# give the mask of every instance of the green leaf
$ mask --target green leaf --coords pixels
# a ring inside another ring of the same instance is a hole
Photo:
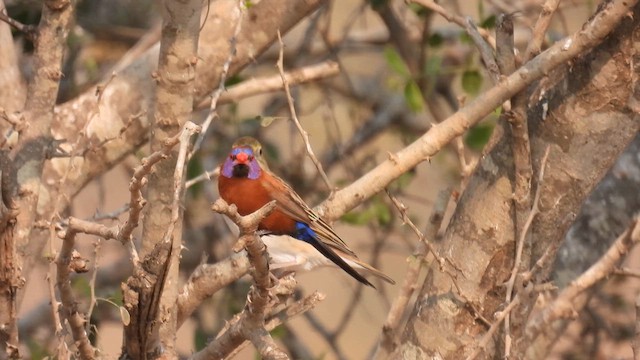
[[[414,178],[416,174],[415,171],[407,171],[398,177],[389,187],[393,190],[402,190],[409,186]]]
[[[440,33],[436,32],[429,37],[427,41],[429,46],[436,48],[441,46],[443,44],[444,40],[443,36]]]
[[[187,163],[187,179],[192,179],[200,175],[204,172],[204,169],[201,162],[200,156],[197,152],[192,159],[192,160]],[[203,183],[197,183],[186,190],[192,194],[190,195],[197,196],[202,193],[203,189]]]
[[[225,82],[225,87],[229,87],[237,84],[243,81],[245,79],[239,75],[238,76],[237,74],[227,78]]]
[[[366,211],[352,211],[346,214],[345,214],[341,217],[341,221],[342,221],[349,224],[356,225],[363,225],[367,223],[370,218],[370,216],[366,214]]]
[[[480,23],[480,27],[487,29],[492,29],[496,27],[496,17],[495,15],[491,15],[486,18]]]
[[[480,90],[482,86],[483,79],[480,73],[476,70],[467,70],[463,73],[462,80],[462,86],[464,90],[468,93],[472,95],[476,95]]]
[[[430,78],[430,77],[434,77],[441,74],[442,70],[442,57],[438,56],[431,56],[427,59],[424,70],[426,76]]]
[[[369,0],[369,3],[372,9],[375,10],[381,7],[387,3],[389,1],[387,0]]]
[[[274,121],[281,119],[287,119],[287,117],[263,116],[259,116],[255,118],[259,120],[260,120],[260,125],[263,127],[267,127],[271,125]]]
[[[194,346],[196,351],[199,351],[205,348],[208,342],[208,340],[209,336],[200,328],[196,328],[194,336]]]
[[[91,288],[88,280],[84,277],[79,276],[72,279],[72,287],[74,290],[76,292],[87,298],[91,298]]]
[[[410,10],[414,12],[418,17],[424,18],[431,13],[431,10],[421,5],[416,3],[410,2],[410,3],[406,5],[408,6]]]
[[[283,338],[286,334],[286,330],[285,327],[281,326],[277,326],[277,327],[273,329],[270,333],[274,339],[279,339]]]
[[[465,143],[471,148],[475,150],[481,150],[485,146],[489,139],[493,130],[494,126],[491,124],[479,124],[469,130],[465,138]]]
[[[414,112],[419,112],[423,111],[425,107],[424,102],[424,98],[423,100],[422,94],[418,86],[413,80],[407,82],[404,93],[405,99],[410,109]]]
[[[463,44],[473,44],[473,40],[469,34],[465,32],[461,32],[459,36],[460,42]]]
[[[119,306],[119,310],[121,319],[123,324],[127,327],[130,323],[130,319],[131,321],[130,315],[127,309],[123,306]]]
[[[378,221],[380,225],[385,226],[389,225],[392,220],[392,214],[387,204],[381,201],[376,201],[372,208]]]
[[[391,69],[398,74],[406,78],[410,77],[410,73],[406,65],[399,54],[394,48],[390,47],[385,47],[384,52],[384,56]]]

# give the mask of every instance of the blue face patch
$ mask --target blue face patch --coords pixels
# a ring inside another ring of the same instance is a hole
[[[234,177],[234,168],[236,168],[235,173],[243,173],[242,177],[246,177],[250,179],[255,180],[259,178],[261,174],[261,169],[259,164],[255,157],[252,149],[244,147],[236,147],[238,148],[233,148],[230,154],[226,159],[223,165],[221,173],[224,177],[230,178]],[[240,164],[236,158],[241,152],[247,154],[249,159],[252,159],[246,164]],[[248,171],[237,171],[238,166],[248,167]]]

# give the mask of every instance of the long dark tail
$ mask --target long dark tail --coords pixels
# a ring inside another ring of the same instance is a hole
[[[375,289],[375,286],[372,284],[363,276],[354,269],[347,263],[338,255],[331,249],[321,241],[315,238],[311,241],[306,241],[309,243],[323,255],[334,263],[351,276],[360,282]]]

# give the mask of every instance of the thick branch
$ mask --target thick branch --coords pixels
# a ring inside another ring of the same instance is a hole
[[[25,269],[24,258],[39,256],[39,252],[34,255],[24,248],[31,237],[31,231],[35,220],[41,185],[41,177],[45,159],[52,148],[51,124],[53,120],[53,111],[58,91],[63,55],[66,44],[66,37],[71,26],[74,11],[75,1],[66,0],[44,1],[43,11],[38,30],[33,59],[34,76],[28,86],[25,107],[28,111],[26,115],[29,124],[20,135],[19,143],[11,153],[15,169],[11,175],[19,187],[16,198],[8,200],[20,209],[16,219],[9,219],[10,226],[0,225],[3,230],[1,236],[3,252],[11,258],[2,258],[4,270],[0,282],[0,353],[13,353],[7,348],[17,347],[18,336],[16,316],[17,303],[16,290],[22,286],[21,270]]]
[[[504,102],[533,82],[541,78],[559,66],[601,42],[604,38],[621,19],[626,16],[635,2],[618,1],[607,4],[607,11],[602,11],[597,14],[579,31],[565,40],[554,45],[483,94],[441,123],[434,125],[427,133],[405,148],[395,154],[349,186],[335,193],[333,197],[323,203],[316,209],[324,219],[334,220],[381,190],[398,177],[421,162],[433,156],[449,142],[457,136],[461,135],[467,130]]]

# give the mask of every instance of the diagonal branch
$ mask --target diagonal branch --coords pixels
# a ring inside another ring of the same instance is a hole
[[[316,209],[323,218],[332,221],[383,189],[402,174],[439,152],[445,145],[481,120],[502,103],[524,89],[528,85],[541,78],[557,67],[563,64],[599,43],[611,32],[615,24],[627,15],[636,2],[619,0],[606,3],[607,11],[600,11],[585,24],[582,29],[563,41],[555,44],[499,83],[471,102],[441,123],[434,125],[429,131],[407,147],[392,155],[388,159],[347,187],[334,193],[333,197],[320,204]]]

